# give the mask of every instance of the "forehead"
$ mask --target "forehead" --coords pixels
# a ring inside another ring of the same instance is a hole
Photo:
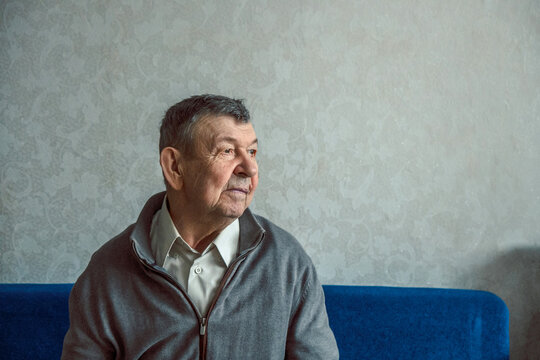
[[[199,140],[208,143],[215,144],[224,141],[231,141],[240,143],[247,142],[251,143],[256,141],[256,135],[253,126],[250,122],[246,123],[237,120],[230,116],[209,116],[200,120],[197,133]]]

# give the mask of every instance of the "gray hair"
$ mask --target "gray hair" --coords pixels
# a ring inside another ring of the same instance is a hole
[[[160,131],[159,151],[161,152],[165,147],[173,147],[188,155],[192,154],[195,138],[195,126],[198,121],[209,116],[229,116],[235,118],[238,122],[247,123],[250,121],[250,115],[242,100],[230,98],[218,95],[205,94],[190,97],[170,107],[165,114],[161,124]]]

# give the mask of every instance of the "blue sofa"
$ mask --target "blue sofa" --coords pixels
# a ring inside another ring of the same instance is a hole
[[[335,334],[342,359],[465,359],[500,360],[509,358],[509,312],[503,301],[495,295],[487,292],[470,290],[382,287],[346,286],[324,285],[330,324]],[[63,338],[69,324],[68,313],[68,296],[73,284],[0,284],[0,359],[56,359],[60,357]]]

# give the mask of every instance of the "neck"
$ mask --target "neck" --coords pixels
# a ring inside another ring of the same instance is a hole
[[[191,211],[189,207],[184,204],[176,197],[172,194],[167,193],[168,209],[172,220],[176,228],[184,241],[192,248],[200,253],[202,253],[223,230],[235,220],[234,218],[227,218],[219,219],[199,216],[195,211]]]

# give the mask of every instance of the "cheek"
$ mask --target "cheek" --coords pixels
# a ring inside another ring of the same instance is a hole
[[[253,195],[253,193],[257,187],[258,185],[258,174],[256,175],[251,178],[252,188],[251,195]]]
[[[223,190],[227,188],[227,185],[231,178],[231,176],[227,168],[223,167],[219,168],[216,168],[212,171],[207,174],[208,178],[208,182],[211,183],[216,190]]]

